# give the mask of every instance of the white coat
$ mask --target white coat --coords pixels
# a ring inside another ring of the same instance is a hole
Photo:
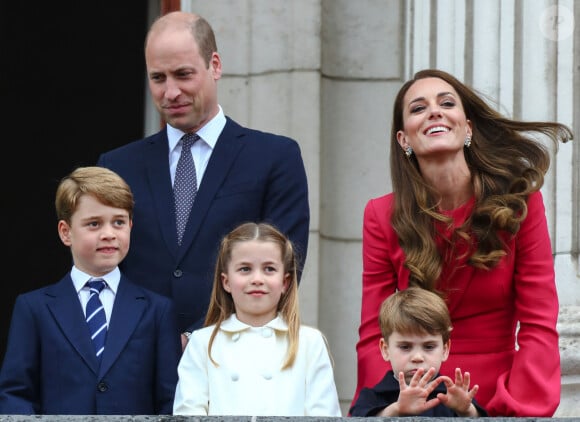
[[[239,321],[234,314],[222,324],[213,343],[212,358],[220,365],[216,367],[208,358],[208,345],[214,326],[205,327],[193,332],[185,349],[178,367],[179,380],[177,385],[173,410],[173,415],[303,416],[319,416],[340,417],[341,414],[332,365],[325,338],[321,332],[313,327],[301,326],[299,333],[299,349],[293,366],[281,371],[286,355],[288,340],[288,327],[280,315],[262,327],[253,327]]]

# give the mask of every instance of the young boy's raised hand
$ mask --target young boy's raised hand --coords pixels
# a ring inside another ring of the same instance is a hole
[[[404,372],[399,372],[398,376],[400,391],[397,402],[391,404],[381,411],[377,416],[395,416],[418,415],[438,405],[440,401],[439,397],[428,400],[429,396],[440,383],[444,381],[441,376],[432,381],[432,379],[436,372],[435,368],[431,368],[426,372],[421,368],[415,372],[408,385],[405,380]]]
[[[451,409],[461,417],[478,417],[478,412],[472,401],[480,387],[476,384],[471,390],[469,389],[470,383],[470,373],[468,372],[462,373],[461,368],[455,368],[455,383],[449,376],[441,376],[437,379],[446,384],[447,394],[439,393],[437,396],[441,403]]]

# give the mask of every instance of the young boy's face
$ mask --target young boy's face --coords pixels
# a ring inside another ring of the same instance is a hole
[[[70,247],[75,266],[84,272],[93,276],[101,276],[113,270],[126,256],[129,248],[130,240],[130,232],[132,223],[126,210],[104,205],[91,195],[83,195],[80,199],[77,209],[72,216],[70,225],[61,219],[58,224],[58,232],[63,243]]]
[[[450,342],[444,344],[441,335],[421,334],[402,334],[395,331],[389,337],[387,341],[382,337],[379,346],[383,357],[386,361],[390,361],[395,377],[398,378],[399,371],[403,373],[408,384],[418,368],[423,368],[426,373],[432,366],[438,373],[442,362],[448,358]]]

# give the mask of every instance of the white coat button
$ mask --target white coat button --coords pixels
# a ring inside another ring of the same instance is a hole
[[[272,374],[270,373],[264,373],[263,376],[264,379],[267,380],[271,380],[272,378]]]
[[[273,331],[272,329],[268,327],[264,327],[262,330],[262,336],[265,338],[271,337],[273,333]]]
[[[232,341],[236,342],[238,341],[240,337],[240,333],[238,332],[237,332],[232,335]]]
[[[239,374],[235,373],[232,373],[231,376],[231,380],[234,381],[234,382],[239,380]]]

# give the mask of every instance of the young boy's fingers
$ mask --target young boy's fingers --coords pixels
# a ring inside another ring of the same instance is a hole
[[[440,376],[426,385],[425,390],[428,394],[430,394],[436,389],[439,384],[444,383],[447,385],[447,379],[452,385],[451,379],[448,377],[444,376]]]
[[[401,391],[407,388],[408,387],[406,383],[404,371],[400,371],[398,374],[398,376],[399,386]],[[412,383],[412,380],[411,381]]]
[[[409,386],[415,386],[419,385],[424,375],[424,369],[420,368],[418,369],[417,369],[410,381]]]
[[[439,376],[434,382],[438,380],[437,385],[443,382],[447,388],[449,388],[454,384],[452,379],[450,377],[443,375]]]
[[[455,371],[455,384],[460,385],[464,384],[463,383],[463,376],[460,368],[456,368]]]
[[[467,389],[469,389],[470,381],[470,374],[469,372],[466,372],[463,374],[464,384]]]
[[[470,399],[473,399],[477,393],[479,389],[479,385],[476,384],[471,390],[468,390]]]
[[[436,371],[435,368],[431,367],[427,372],[425,372],[421,379],[422,385],[424,386],[428,384],[435,374]],[[416,374],[421,370],[422,369],[419,369]]]

